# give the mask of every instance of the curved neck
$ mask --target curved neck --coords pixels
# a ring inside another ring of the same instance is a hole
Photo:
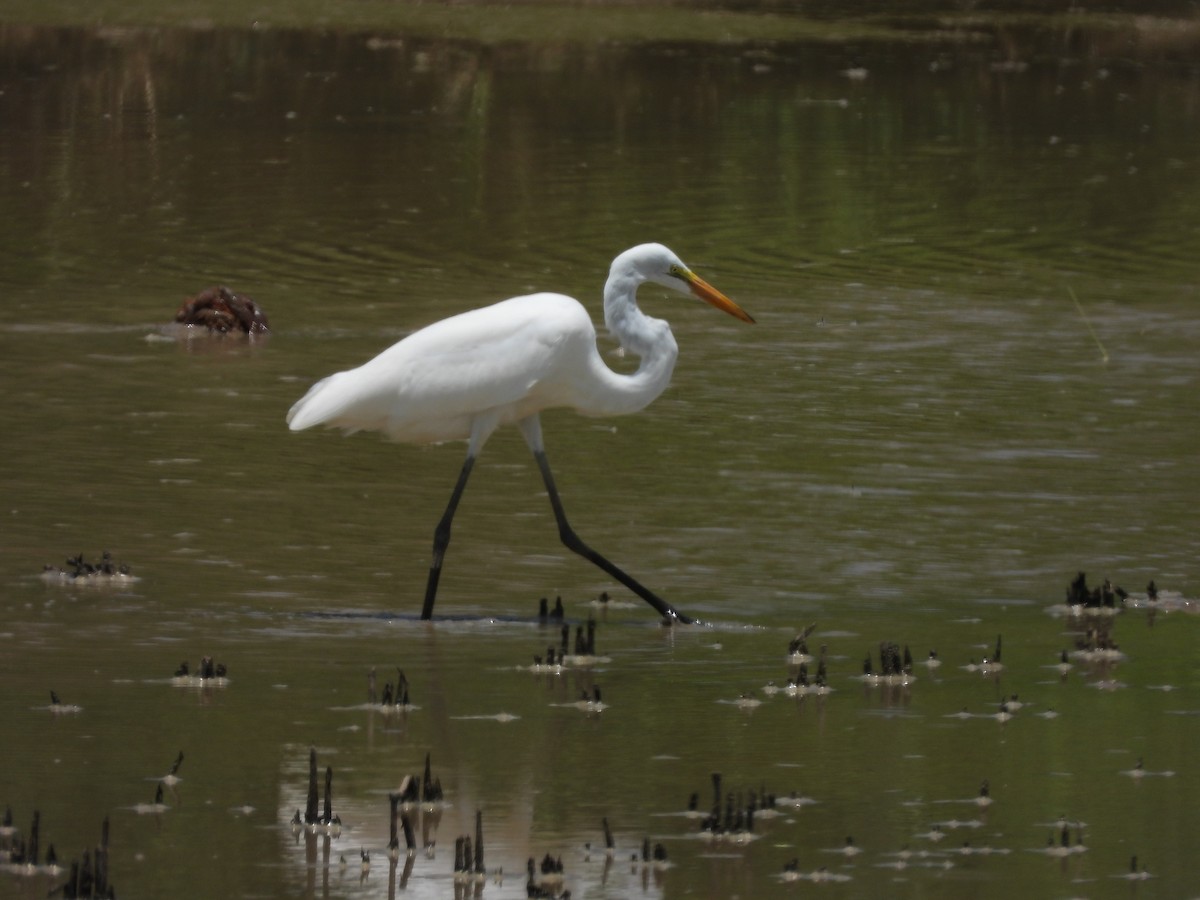
[[[625,350],[640,356],[640,365],[634,373],[627,375],[615,373],[596,356],[594,373],[603,387],[602,396],[593,395],[594,407],[586,411],[600,416],[636,412],[657,398],[668,386],[678,354],[678,346],[667,322],[647,316],[636,305],[636,291],[642,279],[627,271],[615,271],[610,274],[604,290],[605,322],[610,332]]]

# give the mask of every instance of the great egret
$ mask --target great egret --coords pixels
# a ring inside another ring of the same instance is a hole
[[[614,259],[604,291],[605,322],[624,349],[640,356],[640,366],[630,375],[614,373],[601,359],[591,318],[579,301],[561,294],[541,293],[517,297],[441,320],[404,338],[362,366],[330,376],[316,383],[290,410],[286,419],[293,432],[321,424],[347,431],[376,430],[395,440],[411,442],[468,441],[467,455],[447,507],[435,531],[432,560],[421,619],[431,619],[452,520],[478,454],[494,429],[513,422],[519,427],[541,471],[563,543],[639,595],[669,621],[692,621],[586,544],[569,525],[544,450],[539,411],[553,407],[569,407],[586,416],[604,416],[638,412],[659,396],[669,383],[679,350],[667,322],[646,316],[636,305],[636,291],[641,283],[652,282],[682,293],[690,293],[747,323],[755,320],[726,296],[694,274],[673,252],[660,244],[643,244],[624,251]]]

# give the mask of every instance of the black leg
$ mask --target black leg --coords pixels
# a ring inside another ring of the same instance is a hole
[[[468,455],[465,461],[445,512],[434,533],[433,557],[430,569],[421,619],[426,620],[431,619],[444,555],[450,539],[452,522],[455,512],[464,490],[475,460],[474,455]]]
[[[655,608],[669,622],[694,623],[693,619],[679,612],[606,558],[589,547],[580,539],[568,522],[544,451],[536,448],[533,453],[543,477],[558,526],[560,537],[565,546],[594,564],[620,582]]]

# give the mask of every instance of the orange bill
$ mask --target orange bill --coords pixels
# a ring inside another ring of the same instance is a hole
[[[746,312],[737,304],[715,288],[688,270],[684,270],[683,275],[695,295],[711,305],[747,323],[754,323],[755,319]]]

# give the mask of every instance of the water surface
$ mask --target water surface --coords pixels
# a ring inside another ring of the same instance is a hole
[[[105,814],[113,821],[112,879],[121,895],[326,896],[449,895],[454,842],[484,809],[488,864],[507,873],[484,896],[523,897],[525,859],[561,854],[573,896],[787,896],[807,887],[778,880],[787,860],[851,877],[834,891],[909,896],[1116,895],[1134,853],[1159,877],[1135,887],[1148,897],[1197,891],[1188,858],[1195,819],[1196,617],[1126,612],[1114,631],[1129,659],[1113,669],[1046,669],[1075,641],[1071,623],[1046,615],[1079,569],[1140,592],[1148,582],[1197,596],[1196,254],[1200,203],[1200,80],[1172,41],[1093,42],[492,43],[379,33],[5,28],[0,32],[0,258],[5,524],[0,552],[0,701],[8,760],[0,796],[23,827],[40,808],[43,836],[67,859],[95,843]],[[589,542],[711,628],[664,632],[641,603],[599,612],[600,667],[551,677],[518,671],[559,637],[534,617],[538,597],[562,595],[575,624],[601,591],[631,599],[559,544],[538,474],[515,432],[489,442],[459,511],[437,610],[466,620],[417,623],[432,532],[462,461],[462,447],[394,447],[372,436],[287,432],[285,411],[318,377],[359,363],[424,323],[506,296],[545,288],[573,294],[595,309],[610,258],[642,240],[661,240],[758,318],[753,328],[647,289],[642,305],[671,321],[682,350],[673,387],[644,414],[610,421],[546,414],[547,448],[575,526]],[[429,754],[453,804],[436,824],[437,854],[388,879],[386,795]],[[801,792],[820,802],[759,825],[748,847],[705,844],[681,812],[694,791],[708,804],[714,770],[731,791]],[[184,297],[217,282],[251,294],[271,316],[269,340],[177,340],[160,330]],[[832,696],[794,700],[760,693],[787,678],[787,640],[811,621],[828,650]],[[343,833],[327,847],[286,827],[305,795],[309,746],[332,768]],[[940,652],[944,666],[906,689],[865,688],[853,678],[882,640]],[[108,549],[141,579],[117,590],[45,584],[41,565]],[[390,680],[403,667],[419,710],[389,718],[361,710],[369,667]],[[230,686],[199,691],[166,683],[178,664],[205,654],[230,666]],[[1083,822],[1088,852],[1057,860],[1039,853],[1060,814]],[[187,757],[163,815],[138,815],[180,748]],[[628,862],[646,836],[665,844],[675,867],[655,874]],[[1002,632],[1005,670],[989,679],[961,667],[988,654]],[[602,843],[601,818],[612,822],[619,851],[611,868],[581,848]],[[564,706],[597,683],[610,707],[597,716]],[[46,881],[3,875],[4,896],[44,896]],[[1033,704],[1005,724],[983,717],[1014,693]],[[936,844],[918,836],[951,819],[979,821]],[[56,716],[45,709],[51,688],[83,712]],[[967,801],[987,778],[996,802],[983,813]],[[850,834],[866,852],[850,860],[828,853]],[[940,855],[889,868],[903,846]],[[1010,854],[950,855],[966,841]],[[1172,777],[1124,777],[1137,761]],[[750,711],[731,702],[749,690],[765,701]],[[373,853],[371,873],[359,879],[359,847]]]

